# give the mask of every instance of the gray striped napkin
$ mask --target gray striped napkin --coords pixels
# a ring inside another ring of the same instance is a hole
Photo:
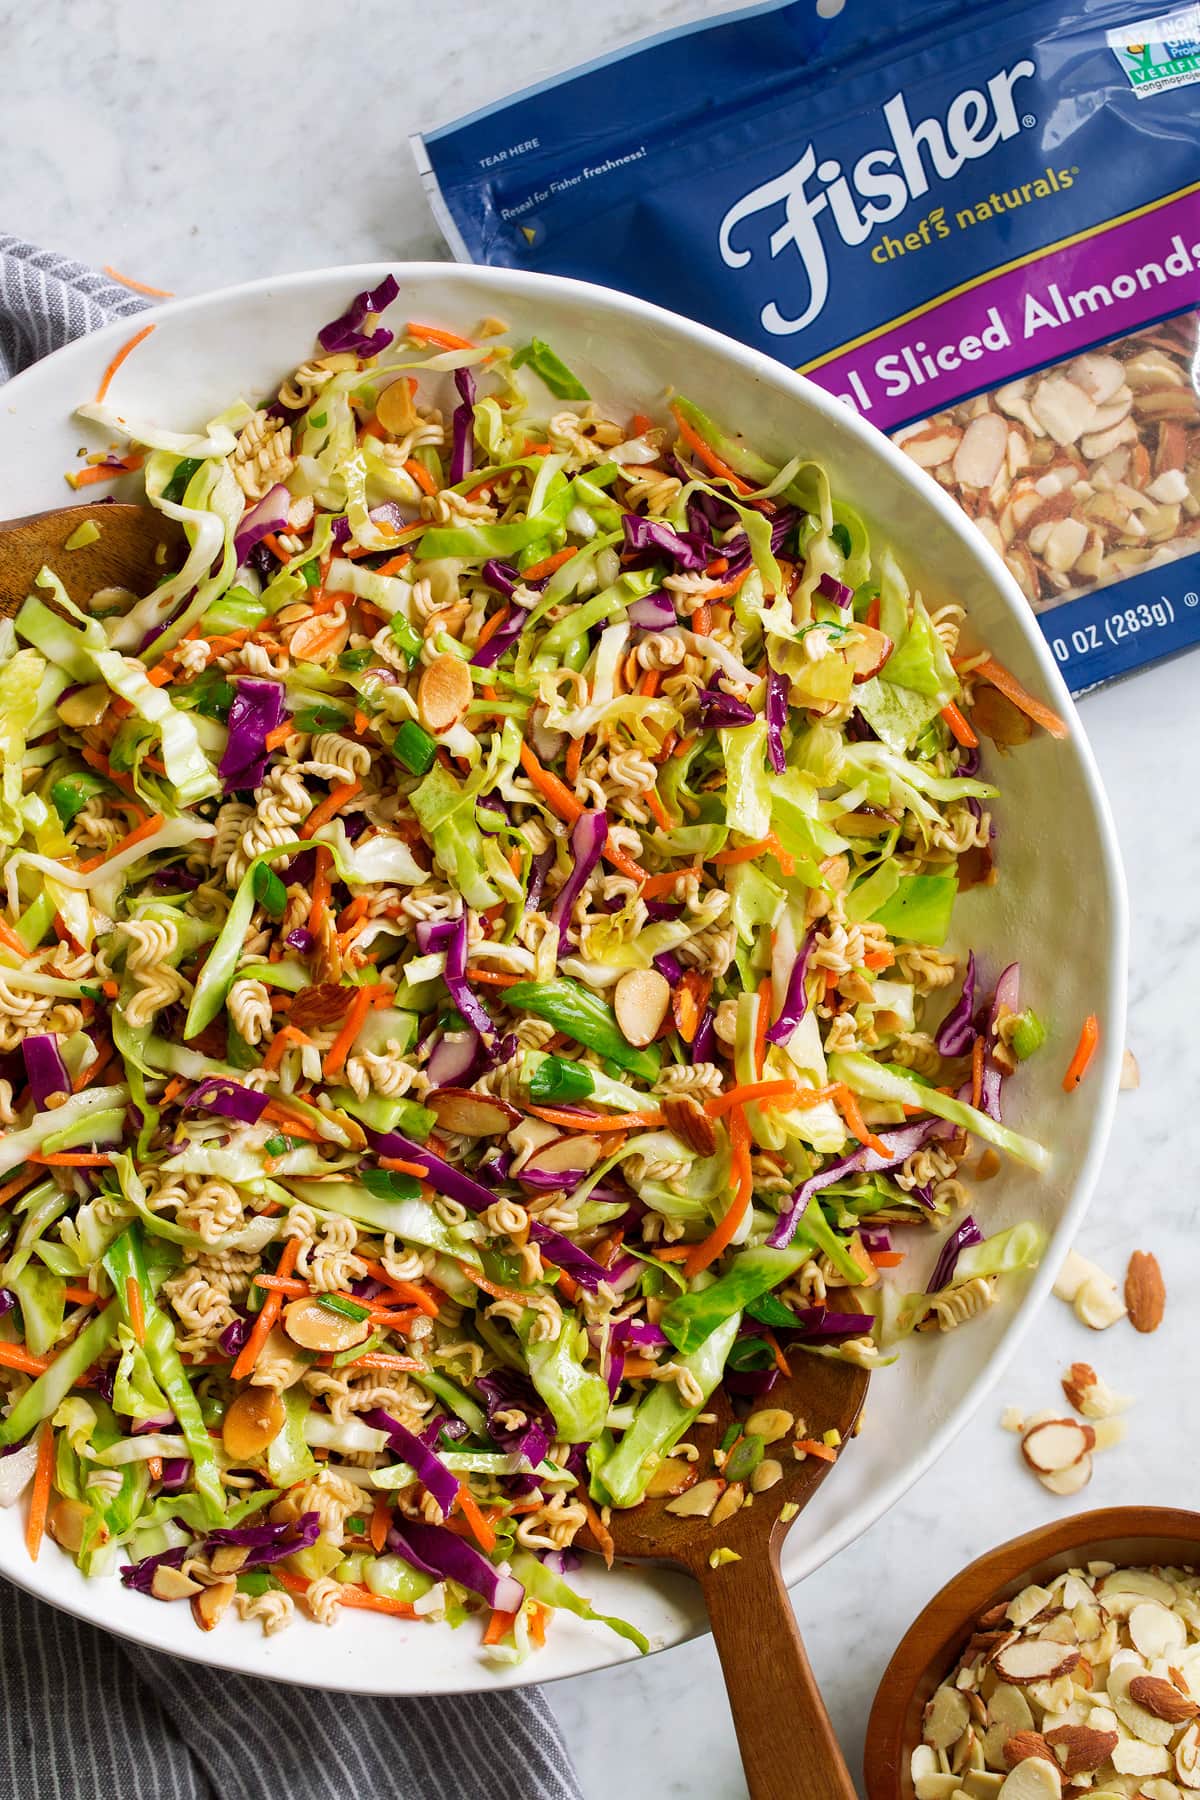
[[[17,1800],[81,1800],[92,1794],[139,1800],[343,1800],[520,1800],[583,1800],[556,1723],[540,1690],[405,1701],[327,1693],[238,1677],[139,1648],[45,1605],[0,1579],[0,1792]],[[139,312],[147,302],[104,275],[15,238],[0,234],[0,380],[110,319]],[[322,1656],[321,1627],[296,1625],[312,1635],[314,1663]]]

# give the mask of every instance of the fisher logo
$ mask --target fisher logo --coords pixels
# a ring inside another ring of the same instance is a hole
[[[929,191],[931,178],[944,181],[957,175],[966,162],[983,157],[1034,121],[1019,114],[1012,94],[1018,82],[1036,75],[1035,63],[1025,58],[989,79],[985,89],[968,89],[956,95],[948,107],[944,123],[934,118],[911,122],[903,94],[896,94],[882,109],[890,134],[890,146],[869,150],[857,159],[848,176],[836,158],[819,156],[811,142],[791,168],[747,194],[726,212],[718,234],[724,264],[737,270],[750,263],[755,252],[745,244],[744,222],[769,209],[783,207],[783,221],[773,229],[768,243],[772,260],[792,245],[802,260],[807,281],[808,302],[796,316],[788,317],[773,299],[759,315],[765,331],[780,337],[804,330],[822,312],[829,295],[829,270],[821,223],[831,224],[844,243],[854,247],[867,241],[876,229],[898,217],[912,201]]]
[[[1192,4],[1171,13],[1106,32],[1107,42],[1139,99],[1149,98],[1165,90],[1200,82],[1200,5]]]

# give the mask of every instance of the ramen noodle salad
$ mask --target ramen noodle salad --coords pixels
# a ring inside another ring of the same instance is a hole
[[[27,1509],[27,1545],[166,1602],[186,1601],[206,1631],[231,1610],[276,1632],[302,1607],[324,1625],[349,1608],[477,1628],[494,1659],[523,1658],[559,1609],[597,1618],[570,1582],[578,1541],[604,1551],[612,1509],[634,1507],[720,1383],[750,1399],[741,1463],[810,1451],[754,1426],[754,1402],[798,1354],[887,1364],[908,1334],[959,1328],[1041,1254],[1033,1224],[992,1232],[968,1196],[1008,1156],[1038,1172],[1048,1153],[1002,1121],[1002,1092],[1047,1034],[1015,966],[986,968],[945,948],[957,893],[1004,875],[990,816],[1008,747],[1066,728],[976,641],[957,604],[933,612],[814,460],[773,462],[685,398],[638,395],[602,411],[547,343],[511,344],[495,319],[472,342],[433,324],[382,322],[399,293],[392,277],[356,299],[264,406],[237,401],[197,434],[126,418],[103,401],[79,412],[117,441],[85,468],[136,472],[147,502],[183,527],[187,542],[149,595],[105,589],[81,609],[49,568],[4,631],[0,1052],[0,1501]],[[1097,1038],[1091,1019],[1063,1085],[1081,1080]],[[604,1621],[643,1649],[636,1625]]]
[[[1070,686],[1077,692],[1198,641],[1200,628],[1200,5],[1143,8],[1140,0],[980,0],[968,7],[894,1],[783,0],[655,38],[415,141],[423,178],[450,246],[460,258],[602,281],[705,321],[793,365],[889,434],[975,521],[1034,607]]]

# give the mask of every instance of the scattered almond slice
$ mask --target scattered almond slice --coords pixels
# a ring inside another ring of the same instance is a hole
[[[1022,1453],[1029,1466],[1038,1474],[1056,1475],[1074,1467],[1091,1451],[1095,1442],[1095,1430],[1072,1419],[1050,1419],[1028,1431],[1022,1439]]]
[[[1038,1475],[1038,1479],[1047,1490],[1059,1497],[1068,1497],[1080,1491],[1090,1481],[1093,1471],[1093,1461],[1091,1455],[1087,1454],[1065,1470]]]
[[[1114,1392],[1097,1374],[1090,1364],[1078,1362],[1071,1364],[1062,1378],[1064,1395],[1073,1408],[1088,1419],[1105,1420],[1127,1411],[1133,1402],[1131,1397]]]
[[[1099,1267],[1072,1249],[1067,1254],[1053,1289],[1056,1296],[1071,1305],[1080,1321],[1093,1329],[1104,1329],[1125,1315],[1125,1308],[1118,1295],[1116,1282]]]
[[[1134,1053],[1127,1047],[1123,1054],[1119,1083],[1120,1090],[1131,1091],[1140,1088],[1140,1069]]]

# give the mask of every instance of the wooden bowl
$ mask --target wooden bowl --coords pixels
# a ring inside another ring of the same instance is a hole
[[[979,1614],[995,1601],[1011,1598],[1030,1582],[1042,1582],[1090,1560],[1106,1560],[1125,1567],[1164,1564],[1200,1566],[1200,1513],[1168,1508],[1116,1507],[1083,1513],[1037,1529],[1000,1546],[972,1563],[936,1594],[903,1637],[878,1687],[867,1728],[864,1770],[868,1800],[914,1800],[909,1768],[911,1753],[920,1741],[924,1708],[939,1684],[951,1673]]]

